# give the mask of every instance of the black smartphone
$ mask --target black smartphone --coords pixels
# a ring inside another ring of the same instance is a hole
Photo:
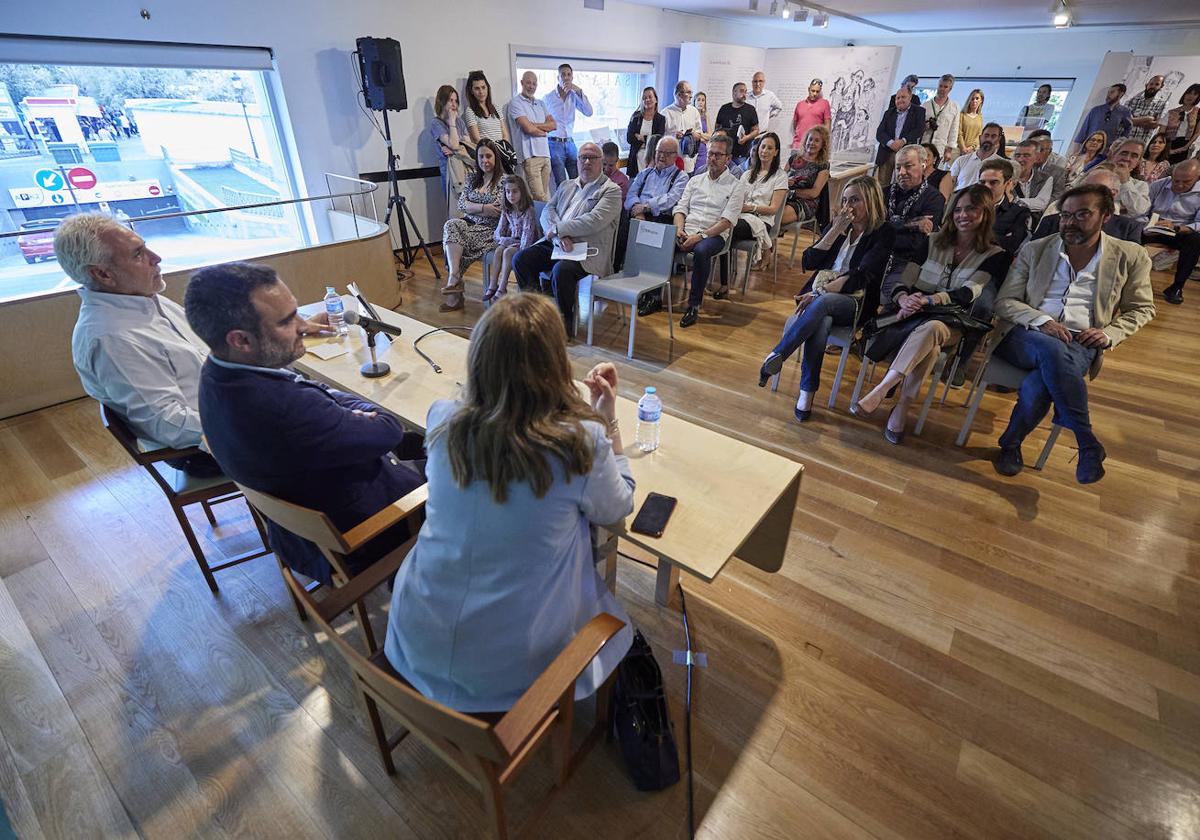
[[[630,527],[633,532],[655,537],[661,537],[668,521],[677,503],[676,498],[650,492]]]

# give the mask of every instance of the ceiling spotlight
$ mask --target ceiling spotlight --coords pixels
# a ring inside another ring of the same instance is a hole
[[[1054,12],[1053,19],[1053,23],[1056,28],[1066,28],[1070,26],[1072,22],[1070,12],[1064,0],[1060,0],[1059,4]]]
[[[809,13],[807,9],[802,7],[795,10],[792,15],[793,22],[799,23],[804,22],[808,17]]]
[[[811,18],[811,26],[819,28],[827,28],[829,24],[829,14],[824,12],[815,12]]]
[[[748,0],[749,10],[753,12],[757,12],[759,8],[759,0]]]

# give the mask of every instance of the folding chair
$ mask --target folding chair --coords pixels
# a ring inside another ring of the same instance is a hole
[[[940,352],[929,376],[929,383],[927,392],[916,424],[913,430],[914,435],[921,434],[936,393],[939,378],[948,361],[957,356],[962,339],[951,348],[945,348]],[[870,346],[870,341],[864,348],[862,361],[851,399],[851,405],[857,402],[860,396],[864,382],[873,379],[876,362],[868,358],[866,354]],[[903,387],[902,383],[896,387]]]
[[[862,297],[855,298],[855,318],[850,326],[832,326],[828,335],[827,344],[841,348],[838,365],[829,399],[827,405],[828,409],[833,409],[843,380],[845,369],[855,338],[859,311],[862,305]],[[778,390],[782,370],[772,378],[772,391]],[[798,367],[802,364],[803,349],[799,348],[795,354]],[[784,332],[790,325],[796,316],[792,315],[785,324]]]
[[[819,234],[821,229],[828,225],[831,213],[829,187],[827,183],[819,198],[816,213],[810,218],[793,222],[786,226],[786,231],[782,230],[779,233],[790,232],[794,235],[789,262],[789,268],[794,268],[795,255],[798,242],[798,233],[806,227],[811,227],[814,240]]]
[[[731,273],[735,270],[737,263],[737,254],[741,253],[745,254],[745,266],[743,272],[742,297],[746,294],[753,256],[756,245],[756,239],[740,240],[733,244],[731,259]],[[782,216],[787,205],[785,200],[778,209],[774,217],[772,228],[772,250],[775,272],[772,284],[772,295],[774,290],[774,282],[777,277],[778,243],[781,233]]]
[[[669,334],[673,341],[673,312],[671,288],[671,272],[675,249],[674,226],[631,219],[622,273],[592,281],[588,294],[589,317],[587,342],[589,346],[593,344],[596,299],[613,301],[619,305],[624,304],[630,306],[627,358],[633,358],[637,313],[637,301],[642,294],[658,289],[664,294],[667,302]],[[639,242],[638,237],[643,230],[658,236],[658,245],[650,245]]]
[[[994,384],[1018,390],[1030,371],[1020,369],[989,352],[976,378],[968,398],[968,411],[955,442],[956,446],[963,447],[965,443],[988,385]],[[1035,465],[1035,469],[1042,470],[1056,442],[1062,426],[1052,421],[1050,433]]]

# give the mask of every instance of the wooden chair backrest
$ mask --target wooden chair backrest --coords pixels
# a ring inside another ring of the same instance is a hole
[[[281,500],[271,495],[237,484],[239,489],[249,503],[263,515],[280,527],[315,544],[327,554],[346,555],[350,550],[340,531],[336,528],[325,513]]]
[[[414,733],[469,779],[479,778],[478,765],[467,757],[476,756],[501,767],[511,759],[488,723],[458,712],[423,696],[417,691],[379,668],[333,630],[320,611],[319,605],[290,571],[285,571],[284,578],[291,590],[318,623],[353,671],[357,683]]]

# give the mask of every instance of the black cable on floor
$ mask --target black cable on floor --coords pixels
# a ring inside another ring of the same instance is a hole
[[[681,584],[677,583],[680,599],[683,629],[685,636],[686,660],[685,732],[686,746],[687,795],[689,838],[694,840],[695,830],[691,721],[692,711],[692,685],[694,658],[684,591]]]

